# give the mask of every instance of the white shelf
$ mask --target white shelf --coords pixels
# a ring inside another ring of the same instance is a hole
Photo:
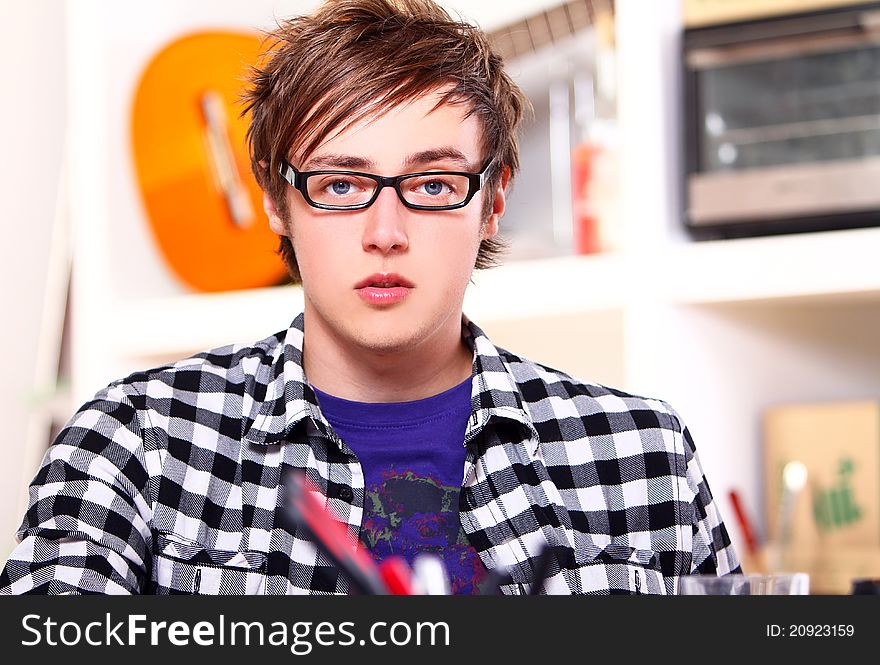
[[[670,268],[664,272],[664,287],[669,301],[676,304],[716,304],[728,302],[803,300],[839,300],[880,296],[880,228],[869,228],[685,244],[676,245],[663,253],[662,262]]]
[[[466,297],[464,311],[478,323],[561,316],[630,308],[648,299],[659,305],[711,305],[715,304],[796,301],[825,301],[880,298],[880,228],[828,232],[670,245],[647,256],[626,252],[511,262],[494,269],[476,272]],[[190,294],[122,304],[115,321],[120,334],[113,339],[115,354],[136,358],[159,358],[190,353],[232,342],[252,342],[286,327],[303,306],[302,290],[289,286],[214,294]]]
[[[632,282],[632,257],[624,253],[616,253],[529,260],[513,261],[492,269],[475,272],[464,302],[464,312],[477,321],[499,321],[562,315],[622,308],[628,303]]]
[[[120,305],[114,320],[120,333],[113,338],[113,350],[120,357],[142,359],[169,359],[232,343],[246,343],[256,341],[288,327],[296,313],[303,309],[303,297],[301,288],[293,286],[235,291],[226,293],[194,294],[166,297]]]

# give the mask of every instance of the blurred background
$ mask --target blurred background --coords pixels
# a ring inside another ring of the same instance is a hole
[[[690,426],[707,477],[748,573],[782,568],[810,571],[814,592],[849,593],[854,578],[880,577],[880,31],[880,3],[827,0],[458,0],[439,3],[486,30],[536,109],[521,136],[522,168],[501,227],[511,247],[504,266],[476,274],[464,310],[501,346],[584,379],[671,402]],[[3,463],[0,467],[0,557],[6,560],[26,505],[27,488],[52,437],[80,404],[113,379],[218,345],[253,341],[285,328],[303,305],[300,290],[286,285],[246,162],[235,98],[243,64],[257,56],[260,29],[317,6],[315,0],[155,0],[149,4],[92,0],[18,0],[4,3],[0,35],[0,125],[5,151],[0,173],[2,307],[6,373],[0,388]]]

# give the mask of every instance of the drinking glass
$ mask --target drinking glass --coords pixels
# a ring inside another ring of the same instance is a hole
[[[679,594],[684,595],[809,595],[809,575],[805,573],[794,573],[748,574],[731,574],[722,576],[706,575],[694,575],[681,577],[679,583]]]

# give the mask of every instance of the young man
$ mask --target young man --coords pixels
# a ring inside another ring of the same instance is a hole
[[[284,473],[302,469],[376,558],[432,552],[442,556],[456,593],[474,593],[490,569],[510,571],[503,593],[527,593],[542,549],[551,547],[548,593],[673,593],[682,574],[735,572],[739,568],[686,428],[671,406],[575,379],[497,348],[462,313],[463,297],[474,267],[492,265],[506,188],[519,166],[515,134],[526,103],[477,29],[454,21],[429,0],[338,0],[280,26],[273,48],[252,81],[248,97],[253,168],[265,192],[265,209],[294,279],[302,282],[306,307],[287,330],[250,346],[228,346],[115,382],[80,409],[51,448],[31,488],[31,503],[0,582],[3,593],[336,593],[348,591],[348,582],[285,517]]]

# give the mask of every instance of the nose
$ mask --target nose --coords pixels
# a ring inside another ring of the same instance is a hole
[[[363,230],[362,245],[364,250],[369,252],[378,251],[384,254],[405,251],[408,247],[407,222],[409,212],[398,197],[393,187],[384,187],[373,204],[362,213],[366,216]]]

